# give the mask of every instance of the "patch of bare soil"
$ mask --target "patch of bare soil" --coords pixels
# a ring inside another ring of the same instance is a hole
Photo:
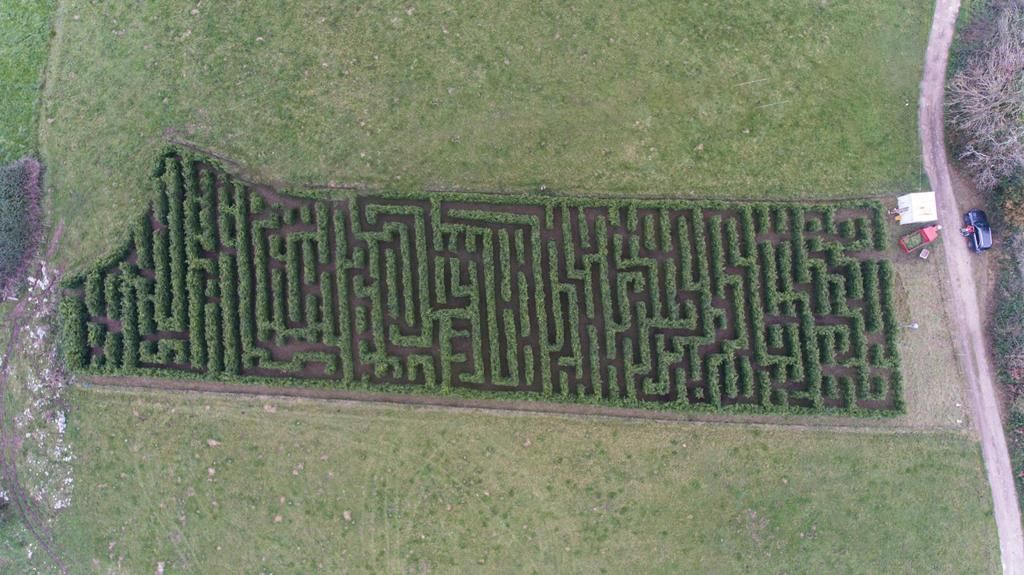
[[[45,260],[39,260],[25,279],[27,288],[6,318],[9,339],[0,364],[0,475],[4,492],[0,494],[14,507],[37,544],[62,574],[67,572],[50,528],[55,512],[68,506],[73,485],[70,462],[72,458],[65,436],[67,408],[62,397],[68,380],[62,369],[50,327],[56,308],[55,288],[61,272],[46,267]],[[15,414],[11,414],[7,402],[12,360],[16,355],[29,368],[20,373],[18,396],[28,405]],[[46,257],[52,257],[62,229],[58,226]]]

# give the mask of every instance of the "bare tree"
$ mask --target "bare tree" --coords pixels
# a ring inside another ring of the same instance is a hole
[[[990,13],[977,16],[962,36],[963,43],[957,70],[949,82],[947,93],[947,122],[952,132],[955,154],[973,176],[980,189],[991,190],[1024,169],[1024,0],[994,1]]]

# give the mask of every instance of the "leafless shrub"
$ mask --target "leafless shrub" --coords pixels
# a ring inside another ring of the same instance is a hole
[[[42,166],[36,159],[26,158],[0,167],[0,298],[6,297],[9,291],[23,274],[27,263],[40,242],[42,217],[41,204],[41,181]]]
[[[1024,166],[1024,0],[995,1],[987,14],[979,15],[962,35],[963,45],[958,68],[948,84],[947,97],[947,122],[951,130],[955,154],[973,176],[979,187],[988,191],[1021,171]]]

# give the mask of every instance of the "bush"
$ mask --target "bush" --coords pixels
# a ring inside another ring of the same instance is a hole
[[[722,243],[721,218],[714,214],[710,219],[709,254],[711,277],[711,286],[715,297],[721,298],[725,297],[724,281],[725,269],[725,255]]]
[[[980,188],[989,191],[1024,169],[1024,94],[1021,89],[1021,79],[1024,75],[1024,3],[1017,1],[991,2],[989,12],[975,18],[963,34],[964,41],[957,58],[958,67],[948,83],[946,101],[947,119],[956,156],[967,168]]]
[[[840,393],[838,381],[834,376],[827,375],[823,377],[823,393],[826,398],[834,400],[839,398],[839,393]]]
[[[108,316],[114,320],[120,320],[120,315],[121,295],[120,291],[121,283],[121,278],[119,274],[107,274],[104,279],[104,286],[103,290],[104,298],[104,307]]]
[[[81,299],[74,297],[66,297],[61,302],[59,308],[59,314],[61,322],[61,342],[67,366],[71,369],[81,369],[87,365],[89,353],[87,341],[88,333],[86,325],[87,318],[85,304]]]
[[[86,308],[90,316],[97,317],[103,316],[105,311],[103,288],[104,286],[103,277],[98,270],[94,270],[86,276],[85,291],[85,296]]]
[[[195,267],[188,270],[187,281],[187,287],[189,299],[189,324],[188,329],[191,355],[190,362],[194,368],[203,369],[207,363],[206,353],[207,349],[204,337],[206,321],[204,314],[205,310],[203,305],[204,291],[202,287],[204,283],[202,272]]]
[[[879,330],[882,326],[883,321],[882,314],[882,308],[878,270],[879,266],[877,262],[871,261],[862,262],[862,270],[864,281],[864,306],[865,326],[867,331],[872,332]]]
[[[1019,230],[1024,229],[1024,178],[1018,177],[1001,186],[999,190],[999,196],[1002,213],[1002,219],[1010,226]]]
[[[220,290],[222,300],[223,318],[222,335],[224,342],[224,359],[222,364],[225,371],[229,373],[236,374],[240,372],[241,364],[241,358],[239,350],[239,322],[238,301],[236,289],[237,283],[237,275],[233,259],[223,253],[219,260],[219,278],[221,283]]]
[[[893,410],[899,413],[905,413],[906,409],[905,400],[903,396],[903,382],[901,373],[899,369],[895,369],[891,372],[889,385],[892,391],[893,399]]]
[[[154,316],[158,324],[164,325],[171,313],[171,301],[170,262],[168,235],[164,229],[154,234],[153,255],[155,282],[155,296],[154,301],[155,309]]]
[[[253,305],[252,256],[251,230],[248,218],[248,205],[243,196],[235,201],[239,212],[239,219],[236,231],[238,286],[239,334],[243,353],[255,346],[256,331],[254,323]]]
[[[5,291],[24,271],[26,264],[39,244],[41,218],[40,195],[41,166],[37,160],[27,158],[22,160],[0,167],[0,292]]]
[[[885,215],[880,204],[876,204],[872,206],[872,230],[873,246],[876,251],[883,251],[887,248],[888,238]]]
[[[122,333],[118,332],[107,332],[103,346],[104,354],[108,368],[116,368],[121,367],[123,356],[123,346]]]
[[[144,329],[153,325],[146,326],[144,322],[152,319],[140,313],[140,308],[146,308],[146,305],[139,305],[137,292],[144,293],[140,288],[146,281],[142,278],[138,278],[134,286],[127,279],[123,282],[121,291],[122,297],[122,310],[123,348],[122,365],[126,368],[135,368],[141,360],[140,353],[140,326]]]
[[[855,239],[856,235],[856,226],[854,220],[844,220],[838,224],[838,234],[843,240],[851,241]]]

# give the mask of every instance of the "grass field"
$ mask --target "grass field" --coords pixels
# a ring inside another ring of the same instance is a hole
[[[5,0],[0,7],[0,164],[34,153],[37,142],[36,117],[41,94],[41,84],[48,54],[52,15],[56,4],[55,0]]]
[[[41,143],[50,167],[54,216],[68,223],[63,261],[77,264],[105,247],[111,233],[124,228],[124,213],[142,210],[149,195],[145,180],[154,154],[171,133],[236,159],[262,176],[296,182],[360,182],[376,187],[415,189],[435,185],[490,189],[535,189],[542,184],[560,190],[734,198],[861,197],[916,188],[920,182],[915,104],[931,6],[930,2],[837,1],[595,2],[569,7],[552,2],[475,3],[430,1],[409,5],[304,0],[282,12],[278,3],[262,1],[236,6],[187,2],[61,4],[41,126]]]
[[[167,138],[180,138],[235,159],[260,179],[307,183],[355,183],[374,189],[570,190],[582,193],[784,200],[891,195],[921,185],[915,101],[932,5],[927,1],[771,0],[760,2],[593,2],[572,7],[553,2],[478,3],[429,1],[412,4],[319,1],[222,3],[110,3],[7,0],[0,7],[0,161],[39,148],[48,166],[51,217],[67,224],[59,260],[76,268],[107,252],[152,197],[147,176]],[[570,572],[735,573],[985,573],[998,571],[998,545],[977,441],[967,434],[852,432],[724,425],[673,424],[80,389],[69,394],[68,440],[75,457],[71,507],[58,514],[55,536],[73,573],[226,572]],[[922,328],[901,338],[909,413],[884,424],[905,427],[960,426],[962,411],[934,263],[896,265],[898,321],[918,321]],[[46,571],[39,550],[27,560],[28,535],[17,522],[0,522],[0,572]],[[22,406],[37,352],[19,350],[10,398]],[[50,11],[57,3],[56,34],[42,107],[37,102]]]
[[[896,322],[900,330],[900,354],[907,408],[906,415],[895,419],[892,423],[897,426],[918,427],[968,427],[966,408],[967,403],[961,368],[958,363],[945,309],[946,270],[942,250],[947,248],[946,242],[961,240],[956,236],[947,236],[931,248],[933,253],[928,261],[922,261],[915,255],[903,254],[893,241],[886,255],[894,263],[895,277]],[[916,330],[906,327],[915,323],[919,326]],[[890,232],[893,239],[901,231]]]
[[[79,389],[68,427],[77,452],[75,501],[57,528],[75,572],[154,572],[161,561],[168,572],[277,572],[425,573],[429,572],[622,573],[642,563],[645,573],[842,573],[995,572],[998,563],[994,529],[977,444],[958,434],[899,435],[696,426],[311,403]]]

